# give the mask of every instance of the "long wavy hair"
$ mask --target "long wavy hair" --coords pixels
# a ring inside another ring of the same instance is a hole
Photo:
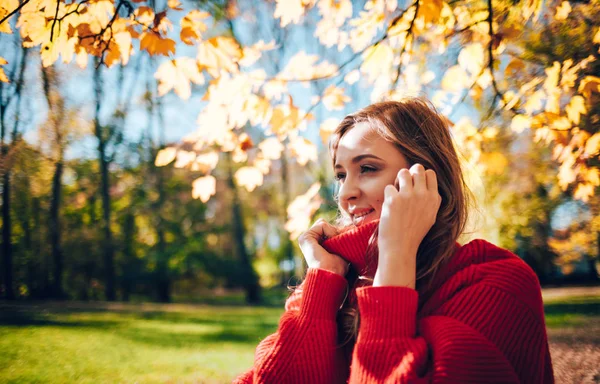
[[[420,292],[429,290],[436,274],[453,255],[458,238],[465,230],[469,208],[475,200],[466,183],[461,168],[459,158],[449,131],[449,121],[437,111],[427,99],[410,97],[399,101],[386,101],[373,104],[345,117],[338,126],[330,138],[329,149],[333,166],[336,162],[336,155],[340,139],[357,124],[365,122],[382,137],[393,144],[402,154],[411,166],[416,163],[422,164],[425,169],[432,169],[436,172],[439,190],[442,200],[435,223],[426,235],[418,248],[416,286]],[[356,339],[359,325],[359,314],[356,302],[348,296],[338,314],[340,342],[344,344],[351,340]],[[378,253],[377,246],[378,228],[369,240],[365,257],[367,264],[373,266],[377,261]],[[351,270],[347,277],[350,285],[356,287],[372,284],[372,277],[360,276],[360,271]],[[334,224],[340,228],[344,228],[350,225],[350,218],[340,210]],[[334,196],[339,206],[339,195]]]

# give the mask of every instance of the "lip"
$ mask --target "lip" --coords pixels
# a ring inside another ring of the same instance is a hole
[[[354,217],[354,213],[353,216],[353,224],[356,226],[360,226],[364,224],[372,219],[375,213],[375,210],[373,209],[372,208],[371,212],[365,215],[358,218]]]

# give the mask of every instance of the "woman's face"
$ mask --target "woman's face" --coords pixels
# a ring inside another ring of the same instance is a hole
[[[339,141],[334,168],[335,176],[338,181],[340,209],[344,215],[350,218],[355,225],[359,226],[371,221],[379,219],[384,198],[384,187],[389,184],[394,185],[399,170],[403,168],[410,168],[410,164],[395,146],[390,142],[385,140],[373,129],[366,122],[357,124],[346,132]]]

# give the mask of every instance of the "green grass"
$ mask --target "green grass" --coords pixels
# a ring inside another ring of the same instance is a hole
[[[590,322],[600,322],[600,295],[591,295],[589,296],[577,296],[552,300],[547,300],[544,304],[546,325],[549,328],[580,327],[584,326]]]
[[[135,310],[135,306],[129,306],[127,311],[62,309],[55,304],[49,307],[42,305],[42,311],[20,305],[18,310],[0,309],[0,347],[0,383],[229,383],[238,374],[251,367],[255,347],[261,339],[275,330],[282,308],[203,306],[177,306],[175,310],[159,311]]]
[[[282,311],[282,306],[269,307],[223,306],[215,300],[213,305],[73,304],[48,303],[38,305],[23,303],[12,306],[0,302],[0,383],[229,383],[237,375],[252,366],[254,350],[260,340],[275,330]],[[591,321],[600,321],[600,296],[587,296],[548,301],[545,305],[547,326],[551,328],[580,327]],[[228,304],[238,302],[227,300]]]

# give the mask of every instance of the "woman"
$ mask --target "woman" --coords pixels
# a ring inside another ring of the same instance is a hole
[[[469,197],[446,121],[423,99],[407,99],[401,102],[384,102],[372,105],[345,118],[332,136],[330,150],[339,186],[338,201],[341,216],[336,227],[320,219],[299,238],[299,244],[308,265],[307,277],[289,298],[277,332],[264,339],[257,347],[254,368],[236,379],[235,383],[407,383],[434,382],[457,383],[554,383],[539,282],[533,271],[517,256],[484,240],[474,240],[462,246],[456,242],[465,227]]]

